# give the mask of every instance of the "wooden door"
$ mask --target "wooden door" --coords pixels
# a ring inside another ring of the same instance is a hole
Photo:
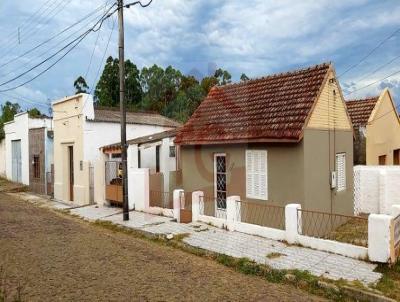
[[[69,158],[69,189],[70,201],[73,201],[74,199],[74,194],[73,190],[74,184],[74,163],[73,150],[73,146],[69,146],[68,148]]]

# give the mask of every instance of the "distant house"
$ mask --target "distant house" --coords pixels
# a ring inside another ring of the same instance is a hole
[[[6,175],[8,179],[28,185],[35,192],[42,194],[52,193],[48,191],[47,182],[50,181],[47,177],[48,173],[51,173],[51,166],[53,163],[53,151],[52,144],[53,140],[52,133],[52,119],[48,117],[44,116],[32,118],[26,111],[15,115],[14,120],[4,124],[5,136],[6,164]]]
[[[94,178],[96,173],[94,169],[95,161],[103,156],[99,147],[117,142],[120,138],[120,111],[116,108],[94,108],[92,96],[87,94],[78,94],[53,102],[54,126],[54,195],[56,199],[75,203],[81,205],[95,202],[94,185]],[[127,112],[127,138],[131,139],[175,128],[181,124],[158,114],[152,113]]]
[[[225,211],[227,195],[239,195],[243,200],[274,205],[283,205],[294,202],[302,204],[302,208],[351,214],[353,210],[353,131],[339,84],[336,78],[334,68],[331,64],[323,64],[308,68],[264,77],[239,83],[213,87],[207,96],[188,121],[178,132],[174,142],[181,147],[180,153],[183,184],[184,191],[201,190],[214,199],[216,210]]]
[[[386,87],[379,96],[347,101],[346,103],[350,117],[351,117],[355,133],[354,152],[354,164],[359,165],[400,165],[400,121],[394,101],[388,89]]]
[[[127,141],[128,147],[128,170],[140,168],[148,168],[150,171],[150,190],[156,192],[171,192],[181,183],[181,179],[179,171],[179,148],[175,147],[174,140],[178,129],[173,129],[133,139]],[[105,164],[101,166],[105,167],[104,178],[101,183],[105,184],[105,189],[99,193],[104,195],[103,200],[120,205],[122,201],[122,183],[118,174],[118,166],[120,162],[121,154],[121,147],[120,142],[100,148],[105,155]],[[100,196],[99,200],[103,199]]]

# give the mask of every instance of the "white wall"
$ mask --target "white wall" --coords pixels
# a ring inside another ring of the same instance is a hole
[[[12,151],[11,142],[14,140],[21,140],[21,180],[23,184],[29,185],[29,166],[30,168],[29,159],[29,129],[43,127],[52,127],[52,120],[44,118],[35,118],[33,119],[29,117],[27,112],[23,112],[18,114],[14,116],[14,120],[5,124],[4,126],[5,136],[6,134],[5,142],[6,156],[5,154],[6,168],[6,177],[11,180],[12,178]]]
[[[355,214],[364,213],[391,214],[392,205],[396,204],[400,204],[400,166],[354,166],[354,208]]]
[[[0,175],[1,177],[5,177],[6,175],[6,156],[5,143],[5,139],[4,139],[0,141]]]
[[[105,145],[117,143],[120,139],[120,125],[116,123],[97,122],[85,121],[84,126],[84,160],[91,161],[98,159],[101,155],[99,148]],[[171,128],[160,126],[147,125],[131,124],[127,124],[127,131],[126,136],[128,140],[160,132],[171,129]]]

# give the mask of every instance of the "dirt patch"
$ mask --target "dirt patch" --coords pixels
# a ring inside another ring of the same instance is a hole
[[[236,301],[242,300],[275,301],[319,301],[323,300],[291,286],[269,283],[259,278],[241,274],[212,261],[149,241],[99,227],[29,204],[21,202],[10,196],[0,193],[0,252],[2,256],[3,266],[7,271],[8,285],[11,289],[22,283],[22,295],[28,301],[127,301],[149,301],[204,300],[219,301],[223,300]]]

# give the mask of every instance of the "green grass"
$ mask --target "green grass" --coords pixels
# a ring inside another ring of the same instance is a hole
[[[382,273],[383,275],[382,279],[378,283],[375,287],[378,290],[383,293],[387,296],[396,300],[400,301],[400,262],[398,262],[391,266],[386,264],[382,264],[378,266],[377,271]]]

